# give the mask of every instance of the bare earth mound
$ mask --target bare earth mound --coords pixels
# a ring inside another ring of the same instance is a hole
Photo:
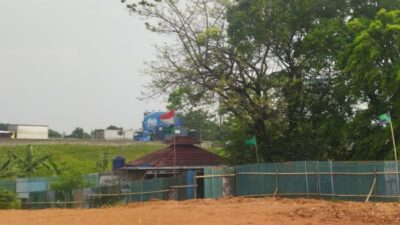
[[[254,198],[228,198],[224,199],[194,200],[181,202],[169,201],[155,201],[101,209],[58,209],[36,210],[6,210],[0,211],[0,225],[103,225],[116,224],[120,225],[135,224],[166,224],[177,225],[200,224],[227,224],[231,225],[240,224],[261,224],[270,225],[275,224],[294,225],[329,224],[351,225],[378,224],[400,224],[400,203],[375,203],[335,202],[307,199]]]

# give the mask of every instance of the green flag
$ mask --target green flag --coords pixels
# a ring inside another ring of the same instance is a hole
[[[170,127],[165,127],[163,128],[164,134],[174,134],[175,130],[175,127],[172,125],[168,126]]]
[[[385,113],[379,116],[379,123],[383,125],[391,122],[391,118],[389,113]]]
[[[252,138],[245,140],[245,144],[248,145],[256,145],[257,144],[255,136],[252,137]]]

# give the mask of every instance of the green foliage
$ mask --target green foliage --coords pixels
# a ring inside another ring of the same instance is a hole
[[[358,159],[393,159],[390,129],[389,127],[383,128],[377,124],[370,122],[383,113],[390,111],[392,115],[394,131],[397,131],[400,126],[400,81],[399,77],[400,61],[400,10],[389,11],[382,9],[376,15],[374,19],[354,19],[348,23],[348,28],[354,38],[351,40],[341,58],[341,65],[344,72],[349,75],[345,77],[347,83],[351,83],[350,90],[350,94],[359,100],[359,102],[365,105],[365,109],[358,109],[354,118],[350,123],[349,132],[349,138],[354,144],[354,153],[351,158]]]
[[[65,173],[58,177],[58,180],[54,182],[50,185],[51,190],[61,191],[70,192],[72,196],[72,191],[75,189],[84,188],[90,186],[90,184],[86,182],[85,181],[84,177],[78,172],[72,171],[74,172],[71,172]]]
[[[97,162],[96,163],[97,171],[100,172],[104,172],[110,169],[110,158],[108,153],[106,152],[102,152],[104,153],[101,153]]]
[[[49,130],[48,137],[51,138],[62,138],[62,135],[58,132],[54,130],[50,129]]]
[[[50,189],[56,191],[56,196],[55,196],[57,200],[66,201],[73,201],[73,191],[76,189],[81,189],[86,187],[90,187],[92,184],[88,183],[84,178],[81,173],[74,170],[71,170],[71,171],[64,173],[60,176],[59,176],[57,180],[50,184]],[[73,205],[69,205],[70,208]]]
[[[85,139],[89,139],[91,138],[90,134],[86,133],[83,128],[78,127],[76,128],[72,131],[72,133],[67,137],[70,138]]]
[[[6,123],[0,123],[0,131],[8,131],[8,124]]]
[[[25,154],[21,156],[12,152],[9,152],[9,158],[10,156],[12,162],[15,163],[15,169],[17,176],[22,177],[31,177],[39,168],[43,167],[49,170],[55,169],[54,170],[54,172],[57,173],[59,172],[56,166],[52,161],[51,163],[51,155],[49,154],[39,154],[37,153],[32,145],[28,145],[26,149]]]
[[[4,189],[0,189],[0,209],[8,209],[19,208],[15,194],[10,191]]]
[[[195,131],[197,135],[196,135],[198,139],[211,141],[222,140],[222,135],[223,136],[221,128],[214,120],[214,116],[210,114],[205,111],[198,109],[188,109],[183,115],[182,119],[185,127],[189,129],[189,131]]]
[[[173,91],[169,94],[168,101],[167,109],[170,110],[180,110],[184,108],[184,102],[186,95],[186,94],[190,91],[184,88],[180,88]]]
[[[208,41],[208,39],[218,39],[216,38],[220,37],[221,29],[218,27],[213,26],[206,29],[198,34],[197,35],[197,40],[199,44],[199,45],[204,46]]]

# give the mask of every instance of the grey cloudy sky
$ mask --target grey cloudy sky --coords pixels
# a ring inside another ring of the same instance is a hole
[[[45,124],[61,132],[69,132],[75,127],[79,126],[89,131],[96,128],[104,128],[111,124],[131,128],[139,128],[144,110],[163,110],[165,105],[159,100],[144,102],[137,100],[144,85],[150,80],[141,73],[145,67],[142,62],[154,59],[155,50],[152,46],[163,42],[163,38],[147,31],[142,20],[130,15],[119,0],[28,0],[24,1],[8,0],[0,0],[0,122],[38,124]]]

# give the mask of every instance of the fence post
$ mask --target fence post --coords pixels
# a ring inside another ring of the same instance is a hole
[[[214,198],[214,190],[213,192],[214,187],[213,180],[214,182],[214,178],[213,174],[214,176],[213,169],[214,168],[210,168],[211,170],[211,175],[212,175],[210,179],[212,180],[210,180],[211,186],[211,198]]]
[[[235,167],[235,195],[237,198],[238,194],[238,178],[237,167]]]
[[[366,199],[365,198],[365,203],[366,203],[368,202],[370,197],[372,193],[375,188],[376,180],[376,169],[374,172],[373,181],[369,192]]]
[[[334,183],[333,174],[332,161],[329,161],[330,168],[331,182],[331,189],[332,199],[334,199],[335,192],[334,189]]]
[[[309,193],[308,180],[308,174],[307,165],[307,161],[304,161],[305,171],[305,175],[306,187],[307,197],[309,197]]]
[[[141,181],[141,196],[140,194],[141,198],[141,202],[143,202],[143,179],[145,178],[142,178]]]
[[[320,181],[319,166],[319,162],[318,160],[316,166],[316,170],[317,180],[316,178],[317,184],[317,190],[319,198],[321,197],[320,186]]]
[[[186,185],[188,185],[186,191],[186,199],[193,199],[195,195],[194,192],[195,194],[195,172],[194,170],[190,170],[186,172]],[[192,187],[189,186],[192,185]]]
[[[279,176],[278,169],[276,169],[275,182],[275,189],[273,195],[274,198],[278,192],[279,188],[278,184],[279,186]]]

